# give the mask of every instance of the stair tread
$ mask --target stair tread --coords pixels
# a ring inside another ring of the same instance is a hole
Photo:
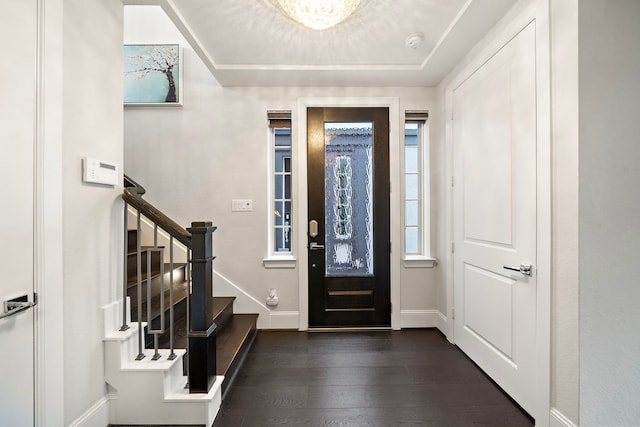
[[[127,278],[127,283],[128,289],[137,284],[137,274],[134,275]],[[161,276],[161,269],[157,268],[153,268],[151,272],[151,279]],[[186,265],[186,263],[174,263],[174,271],[184,268]],[[165,274],[170,272],[170,263],[164,263],[164,270]],[[142,280],[143,282],[148,280],[147,272],[143,271],[141,274]]]
[[[214,297],[213,302],[213,317],[214,323],[224,311],[226,309],[233,305],[233,303],[236,297]]]
[[[255,329],[256,322],[258,314],[234,314],[230,319],[226,326],[221,331],[216,333],[216,353],[217,359],[216,366],[218,375],[225,375],[238,352],[246,340]]]
[[[186,317],[181,317],[175,319],[174,342],[174,346],[177,348],[186,348],[188,345],[188,340],[187,321]],[[235,297],[214,297],[214,321],[235,299]],[[162,336],[160,339],[160,348],[168,347],[169,343],[169,337]],[[218,338],[225,328],[224,325],[217,324],[216,334]]]
[[[169,350],[163,349],[157,350],[161,357],[157,360],[153,360],[154,351],[146,349],[142,351],[146,356],[140,360],[130,360],[122,364],[121,370],[126,371],[167,371],[176,363],[181,362],[181,358],[187,353],[184,349],[177,349],[173,351],[178,357],[174,359],[167,358],[170,354]]]
[[[164,246],[160,246],[156,247],[152,246],[145,245],[141,246],[141,252],[144,252],[149,251],[153,249],[159,249],[164,248]],[[128,256],[137,254],[137,243],[136,245],[128,249],[127,254]]]
[[[178,303],[187,298],[187,284],[185,280],[181,283],[174,284],[174,305]],[[151,304],[152,316],[155,317],[160,314],[160,294],[151,299]],[[170,294],[167,289],[164,294],[164,304],[165,310],[169,310],[170,302]],[[137,305],[135,301],[132,301],[132,312],[137,312]],[[145,300],[142,304],[142,309],[146,316],[147,302]]]
[[[235,297],[214,297],[214,320],[222,317],[223,323],[217,324],[216,333],[216,375],[221,375],[225,377],[222,383],[223,396],[229,388],[242,364],[247,353],[252,344],[257,332],[257,324],[258,314],[232,314],[232,305]],[[188,344],[187,320],[185,316],[176,319],[174,333],[174,348],[186,348]],[[169,334],[165,333],[159,337],[159,348],[169,348]]]

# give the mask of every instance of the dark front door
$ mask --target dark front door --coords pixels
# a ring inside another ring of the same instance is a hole
[[[389,142],[389,119],[388,108],[309,108],[307,112],[308,124],[308,191],[309,327],[361,327],[390,326],[390,305]]]

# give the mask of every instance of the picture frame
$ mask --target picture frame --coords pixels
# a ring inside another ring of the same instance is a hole
[[[182,90],[183,60],[182,49],[179,44],[125,44],[123,49],[124,93],[124,106],[182,106],[183,98]]]

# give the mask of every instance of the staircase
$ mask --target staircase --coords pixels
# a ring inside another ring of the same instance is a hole
[[[155,208],[142,200],[130,202],[131,194],[125,200],[145,214],[144,208],[150,212],[150,219],[156,226],[126,230],[125,280],[126,300],[113,303],[104,308],[105,322],[105,377],[109,386],[112,403],[110,424],[150,424],[175,425],[196,424],[210,426],[226,393],[229,389],[251,346],[256,334],[257,314],[235,314],[233,308],[235,297],[211,297],[209,292],[200,295],[208,295],[208,309],[198,313],[212,313],[206,324],[214,324],[208,333],[215,342],[215,359],[212,363],[200,360],[189,367],[189,328],[188,317],[190,280],[194,279],[192,300],[202,303],[196,296],[196,276],[191,277],[187,262],[174,262],[174,249],[178,246],[172,236],[184,244],[191,243],[189,232],[168,219],[166,229],[161,223],[164,215]],[[208,393],[206,387],[200,392],[189,391],[187,372],[200,378],[201,373],[210,379]],[[164,242],[158,242],[158,226],[168,233]],[[183,259],[191,258],[191,244],[188,249],[182,246]],[[132,208],[125,204],[125,226]],[[170,317],[171,293],[173,293],[173,325]],[[173,353],[171,349],[170,331],[173,326]],[[150,241],[149,232],[153,235],[153,245],[141,245]],[[145,194],[140,186],[139,195]],[[200,370],[199,366],[206,366],[206,370]],[[198,322],[204,322],[200,316]]]
[[[216,374],[225,378],[222,384],[223,397],[234,378],[254,340],[256,331],[257,314],[234,314],[233,307],[234,297],[214,297],[214,313],[213,320],[216,325]],[[142,247],[141,255],[142,261],[142,308],[142,321],[148,324],[147,313],[147,288],[146,281],[149,274],[146,269],[147,260],[150,256],[151,274],[151,324],[153,329],[158,329],[161,323],[160,304],[162,297],[162,291],[164,287],[164,320],[166,333],[159,335],[159,349],[170,349],[169,334],[169,288],[172,284],[168,278],[170,269],[169,264],[160,259],[160,252],[152,247]],[[175,348],[188,348],[187,315],[187,284],[184,263],[175,263],[174,268],[174,314],[175,318],[174,343]],[[137,256],[136,246],[138,230],[129,230],[127,266],[127,287],[131,305],[131,321],[137,322],[137,276],[136,272]],[[150,349],[153,345],[153,335],[146,333],[145,346]],[[160,271],[164,271],[165,280],[163,285]],[[164,270],[160,267],[164,263]]]
[[[216,333],[216,374],[224,377],[222,384],[222,391],[223,399],[243,362],[246,355],[252,344],[256,334],[256,328],[257,314],[233,314],[233,303],[236,297],[214,297],[214,322],[217,326]],[[185,348],[187,344],[186,323],[186,316],[176,321],[176,348]],[[169,348],[167,333],[160,339],[159,348]]]
[[[173,283],[169,280],[170,264],[161,259],[163,247],[142,246],[140,251],[141,259],[141,271],[142,321],[148,323],[148,283],[151,283],[151,329],[161,329],[161,307],[164,307],[164,329],[169,330],[170,287],[173,287],[174,297],[174,315],[176,319],[184,318],[186,325],[187,303],[187,296],[188,290],[186,276],[186,263],[173,263]],[[138,230],[128,230],[127,249],[127,294],[131,302],[131,320],[138,321],[137,262],[137,246]],[[146,333],[145,346],[149,349],[153,344],[153,335]],[[177,348],[186,348],[186,340],[184,345]],[[168,345],[168,332],[166,341]],[[164,274],[165,280],[161,279]]]
[[[104,307],[106,332],[104,341],[105,359],[105,379],[109,386],[110,404],[110,425],[197,425],[212,426],[222,401],[222,385],[223,377],[218,377],[208,393],[204,394],[191,394],[185,386],[187,378],[183,373],[183,361],[186,351],[182,349],[176,350],[176,359],[170,360],[168,350],[160,350],[161,359],[153,360],[154,350],[144,350],[145,357],[141,360],[135,360],[138,353],[138,323],[131,323],[130,329],[123,331],[117,330],[123,303],[117,302]]]

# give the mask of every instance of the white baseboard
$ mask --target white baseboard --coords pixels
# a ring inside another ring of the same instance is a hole
[[[448,336],[449,328],[448,319],[442,312],[438,311],[437,314],[438,314],[437,323],[436,327],[446,336]]]
[[[299,324],[299,311],[271,311],[270,316],[269,329],[291,329],[298,330]]]
[[[578,427],[570,420],[563,414],[555,408],[551,408],[550,413],[550,427]]]
[[[70,424],[69,427],[104,427],[110,424],[109,415],[109,404],[110,400],[108,395],[106,395],[93,404],[88,410]]]
[[[443,317],[446,324],[446,318],[437,310],[401,310],[400,315],[401,328],[431,328],[436,327],[440,329],[440,325]]]

